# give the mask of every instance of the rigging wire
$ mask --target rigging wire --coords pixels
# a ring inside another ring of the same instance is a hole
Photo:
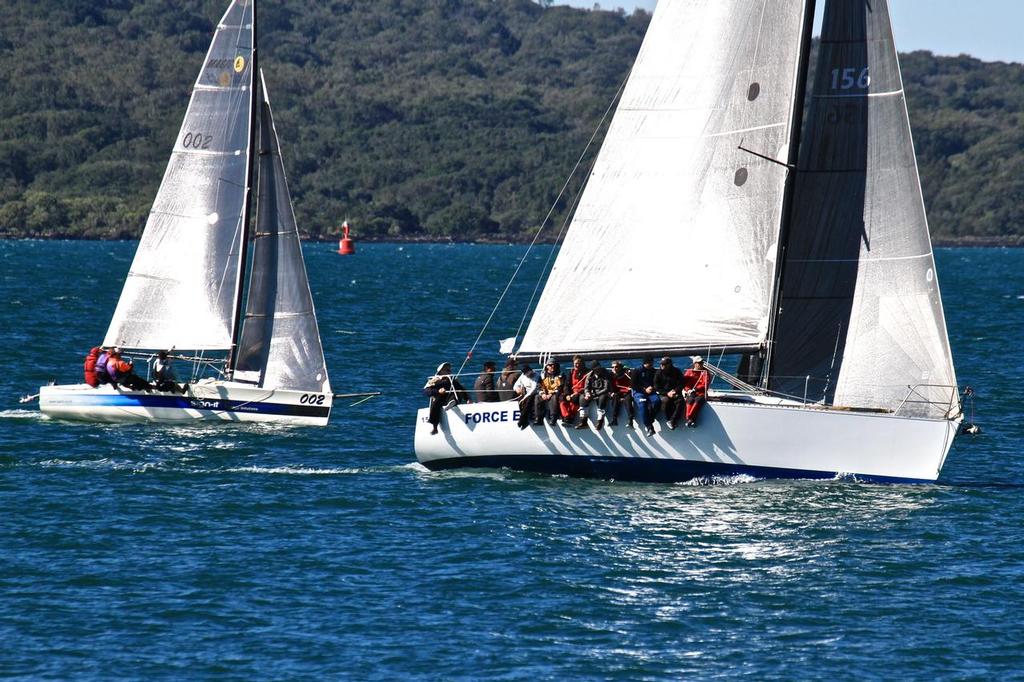
[[[632,71],[631,67],[610,102],[577,161],[539,227],[533,239],[526,250],[484,324],[481,330],[468,351],[456,375],[459,375],[468,363],[497,311],[526,261],[526,260],[552,216],[558,204],[587,154],[598,134],[621,95]],[[561,238],[568,220],[568,213],[558,238]],[[574,208],[582,194],[582,189],[573,204]],[[537,290],[535,286],[534,294],[531,298],[531,305]],[[550,253],[545,268],[550,261]],[[520,322],[520,331],[523,326]],[[529,309],[529,304],[526,313]]]

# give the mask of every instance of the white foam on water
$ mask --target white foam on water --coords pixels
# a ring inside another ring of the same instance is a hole
[[[747,474],[701,476],[681,483],[678,485],[695,487],[706,486],[723,486],[740,485],[754,483],[761,481],[762,479]]]
[[[19,409],[11,409],[9,410],[0,410],[0,418],[7,419],[43,420],[49,419],[45,415],[37,410]]]
[[[321,476],[334,475],[348,475],[362,473],[362,469],[354,468],[322,468],[285,466],[273,467],[251,466],[249,467],[235,467],[216,470],[201,470],[196,473],[245,473],[269,475],[317,475]]]

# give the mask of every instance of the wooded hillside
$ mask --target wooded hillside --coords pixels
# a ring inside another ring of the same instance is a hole
[[[354,222],[361,237],[518,240],[528,237],[545,215],[629,69],[650,16],[543,6],[529,0],[408,0],[304,2],[284,0],[259,5],[260,62],[267,74],[300,228],[312,236],[334,236],[344,218]],[[189,93],[224,1],[6,0],[0,12],[0,235],[134,238],[140,233],[183,115]],[[1024,66],[914,53],[903,56],[904,74],[933,235],[940,238],[1024,235]],[[567,210],[571,194],[558,207]]]

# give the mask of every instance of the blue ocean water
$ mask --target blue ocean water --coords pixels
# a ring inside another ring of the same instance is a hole
[[[358,407],[337,407],[328,428],[112,426],[46,421],[16,400],[49,380],[78,381],[83,352],[102,338],[136,245],[132,243],[0,241],[0,342],[6,354],[0,383],[0,675],[59,679],[303,678],[400,679],[652,679],[743,677],[751,679],[998,679],[1024,677],[1024,492],[1022,380],[1024,360],[1016,348],[1024,330],[1024,250],[942,249],[936,253],[959,381],[976,387],[982,436],[957,440],[937,486],[731,479],[712,485],[660,485],[578,480],[495,471],[429,472],[413,462],[412,427],[423,381],[441,359],[462,360],[524,250],[522,246],[360,245],[356,257],[339,258],[326,243],[305,246],[332,382],[338,391],[381,390],[386,395]],[[535,251],[473,359],[480,362],[516,327],[548,251]]]

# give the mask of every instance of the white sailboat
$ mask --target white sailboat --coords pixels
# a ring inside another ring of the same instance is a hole
[[[440,434],[433,435],[421,409],[414,438],[418,460],[430,469],[486,466],[621,479],[674,481],[745,473],[760,477],[832,477],[843,474],[883,481],[935,481],[962,419],[900,74],[886,0],[827,0],[810,106],[804,117],[814,0],[660,0],[560,252],[516,354],[535,364],[576,354],[603,359],[697,354],[737,361],[743,382],[719,370],[696,428],[670,430],[662,420],[651,437],[623,426],[581,430],[545,425],[518,430],[516,402],[459,405],[446,411]]]
[[[39,390],[40,409],[48,416],[95,421],[266,421],[313,425],[327,424],[333,399],[264,77],[257,81],[255,0],[234,0],[220,20],[196,83],[177,139],[121,295],[103,343],[135,355],[173,347],[194,361],[192,377],[185,395],[91,387],[86,384],[45,386]],[[250,230],[249,207],[254,174],[257,178],[255,229]],[[213,376],[201,376],[212,368]]]

